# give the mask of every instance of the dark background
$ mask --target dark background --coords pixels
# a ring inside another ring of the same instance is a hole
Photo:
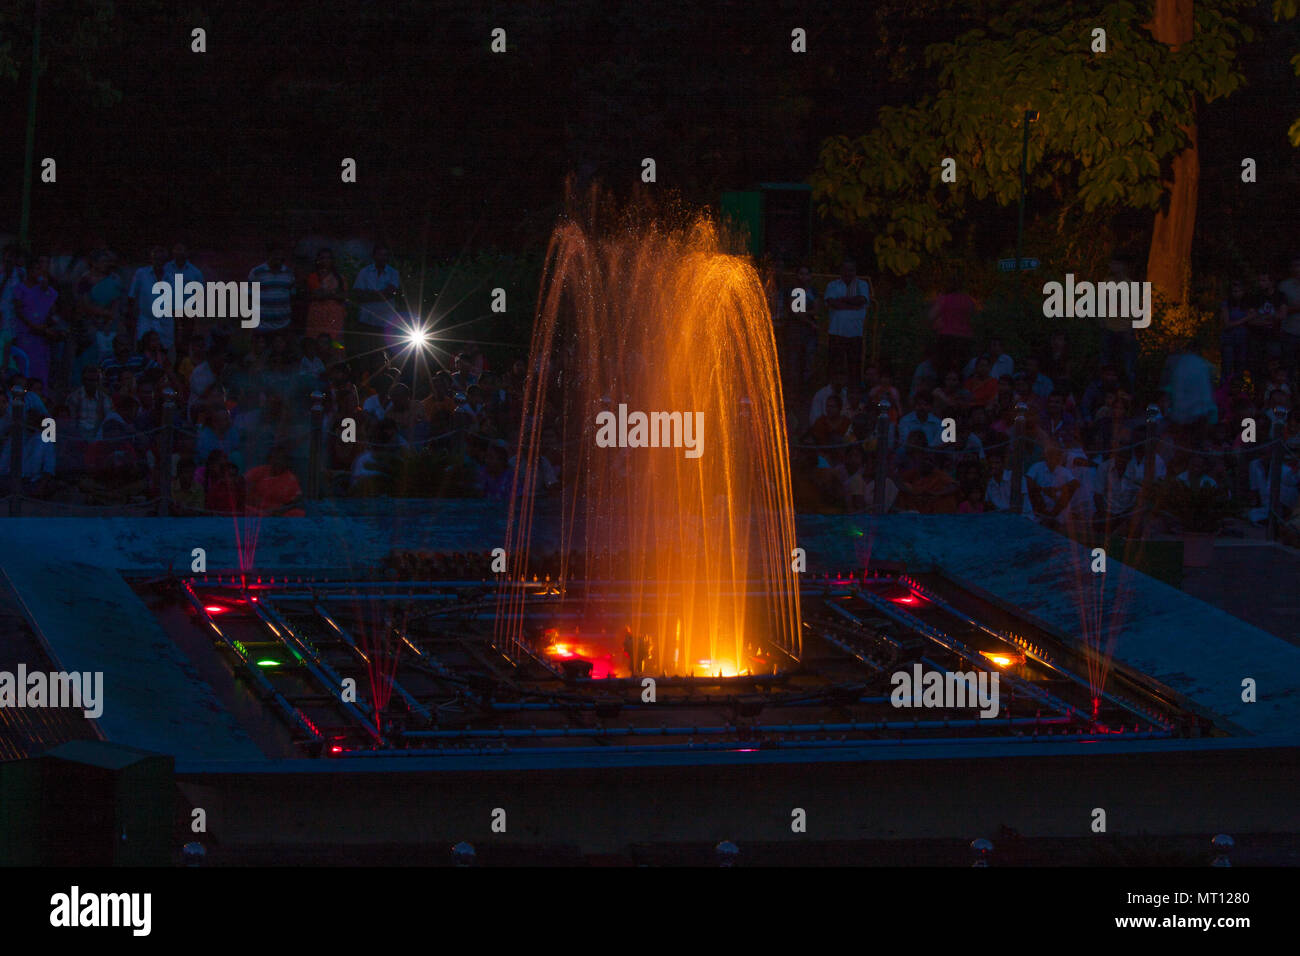
[[[824,136],[865,132],[881,105],[912,100],[931,79],[923,47],[976,27],[1001,5],[977,0],[883,0],[875,4],[659,0],[557,0],[535,3],[470,3],[439,0],[298,3],[45,0],[35,157],[58,161],[58,184],[34,183],[31,233],[37,247],[71,253],[109,244],[129,260],[143,260],[148,242],[185,237],[196,251],[249,249],[258,258],[267,237],[293,240],[304,234],[381,236],[411,254],[446,258],[476,247],[516,251],[540,248],[563,205],[566,175],[625,193],[638,185],[642,157],[656,158],[659,190],[698,204],[716,204],[721,191],[808,177]],[[1290,58],[1295,51],[1295,25],[1276,26],[1265,2],[1246,17],[1259,34],[1244,56],[1248,87],[1201,112],[1202,181],[1197,246],[1201,263],[1286,255],[1295,239],[1296,162],[1284,131],[1300,110]],[[22,0],[0,15],[12,75],[0,80],[5,187],[0,192],[0,233],[17,233],[33,0]],[[818,223],[814,243],[826,265],[840,249],[852,250],[872,272],[869,236]],[[988,249],[1004,247],[1016,223],[1014,207],[981,224]],[[1150,213],[1116,214],[1116,226],[1140,249],[1150,228]],[[1240,190],[1240,160],[1248,148],[1262,170],[1258,189]],[[509,53],[490,53],[490,34],[497,25],[507,30]],[[808,54],[790,53],[790,30],[808,29]],[[344,156],[358,160],[358,183],[339,181]],[[190,30],[207,29],[207,53],[190,52]]]
[[[45,245],[135,245],[184,233],[194,246],[223,245],[272,232],[384,232],[398,245],[418,242],[435,255],[454,253],[468,244],[513,247],[542,242],[562,205],[566,174],[622,191],[639,182],[642,157],[656,158],[659,186],[696,203],[717,202],[719,192],[763,181],[803,180],[813,167],[822,136],[866,128],[880,104],[907,96],[925,43],[955,35],[976,21],[980,3],[828,4],[591,0],[504,4],[451,2],[267,3],[234,0],[205,4],[47,2],[41,52],[49,63],[39,91],[36,160],[48,155],[58,160],[58,186],[35,184],[32,238]],[[12,54],[21,64],[3,100],[7,186],[0,198],[0,222],[17,224],[30,47],[29,10],[11,33]],[[790,53],[792,27],[808,29],[809,54]],[[490,34],[497,25],[507,30],[509,53],[490,53]],[[96,84],[106,81],[122,94],[115,103],[96,103]],[[340,183],[342,157],[358,160],[358,183]],[[207,28],[207,53],[190,52],[190,30]],[[91,11],[110,10],[105,23],[91,23]]]

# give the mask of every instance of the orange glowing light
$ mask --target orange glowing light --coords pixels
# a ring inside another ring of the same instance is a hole
[[[702,659],[697,662],[696,674],[701,675],[719,677],[731,677],[740,676],[733,662],[724,660]]]
[[[1015,654],[993,651],[980,651],[981,655],[994,664],[999,667],[1007,667],[1015,665],[1020,665],[1025,663],[1025,657],[1021,654]]]

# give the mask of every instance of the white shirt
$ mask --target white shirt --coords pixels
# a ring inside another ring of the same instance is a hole
[[[1095,510],[1092,493],[1095,483],[1097,468],[1082,449],[1077,447],[1063,449],[1066,467],[1078,482],[1079,486],[1067,510],[1082,517],[1091,517]]]
[[[986,488],[986,500],[998,510],[1003,511],[1010,511],[1011,473],[1010,469],[1005,469],[1000,479],[990,478]],[[1024,515],[1032,515],[1032,506],[1029,499],[1027,480],[1022,475],[1022,484],[1021,493],[1022,505],[1021,510]]]
[[[353,285],[353,291],[381,292],[391,286],[400,290],[401,286],[400,275],[392,265],[387,265],[381,274],[376,268],[373,262],[360,270]],[[390,301],[379,301],[361,303],[358,314],[358,321],[371,326],[386,327],[392,324],[398,317]]]
[[[898,424],[899,442],[905,445],[910,434],[914,431],[920,430],[925,434],[928,445],[932,447],[938,445],[942,432],[942,421],[931,414],[922,422],[917,413],[913,411],[902,417]]]
[[[1099,468],[1095,480],[1095,493],[1102,496],[1107,510],[1112,514],[1120,514],[1130,509],[1134,503],[1135,491],[1125,479],[1125,475],[1117,470],[1114,458],[1106,460]]]
[[[1127,492],[1135,499],[1144,481],[1144,463],[1136,454],[1130,461],[1125,471],[1124,481],[1128,487]],[[1157,454],[1155,458],[1155,476],[1158,479],[1166,476],[1166,467],[1161,457]]]
[[[1279,500],[1281,505],[1288,508],[1293,508],[1300,497],[1300,476],[1289,462],[1283,461],[1280,478],[1280,493]],[[1257,493],[1266,506],[1269,500],[1268,463],[1266,459],[1258,458],[1251,462],[1249,470],[1249,483],[1251,490]]]
[[[875,492],[875,484],[874,477],[869,481],[863,472],[858,472],[847,479],[844,486],[846,502],[852,509],[851,498],[855,496],[862,497],[865,509],[869,511],[874,508]],[[891,479],[886,478],[884,500],[884,508],[886,512],[892,511],[899,494],[899,489]]]
[[[1036,463],[1028,470],[1027,478],[1032,479],[1040,488],[1049,489],[1056,489],[1064,486],[1075,480],[1074,475],[1063,465],[1059,465],[1052,469],[1045,460]]]
[[[170,350],[174,345],[174,319],[171,315],[155,316],[153,309],[156,298],[169,298],[171,294],[171,286],[174,281],[174,273],[169,273],[164,267],[162,280],[158,279],[151,265],[138,268],[133,276],[127,296],[137,302],[136,338],[137,342],[149,331],[158,331],[164,346]],[[156,297],[153,292],[153,287],[159,281],[166,282],[169,289]]]
[[[31,479],[43,474],[54,474],[56,463],[56,442],[46,442],[42,440],[42,429],[28,429],[26,440],[23,444],[22,477]],[[13,418],[11,410],[0,418],[0,448],[3,452],[0,456],[0,476],[8,476],[10,472],[10,447]],[[40,421],[49,416],[48,409],[36,393],[28,390],[24,396],[24,408],[21,417],[36,416]]]
[[[351,473],[351,480],[353,485],[357,484],[361,479],[374,476],[382,476],[385,472],[377,467],[378,459],[372,450],[368,448],[354,461]]]
[[[859,276],[855,281],[854,289],[851,293],[842,279],[835,279],[828,283],[824,294],[826,299],[852,297],[860,294],[868,299],[868,303],[857,309],[829,309],[829,335],[849,337],[862,337],[864,330],[865,319],[870,298],[870,286]]]
[[[1026,478],[1037,485],[1046,500],[1053,505],[1059,500],[1060,491],[1072,482],[1077,480],[1067,468],[1061,465],[1053,469],[1049,467],[1045,461],[1039,461],[1029,469]],[[1071,506],[1067,506],[1062,515],[1069,512]]]

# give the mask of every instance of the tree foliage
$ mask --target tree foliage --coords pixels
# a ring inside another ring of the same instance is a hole
[[[120,86],[101,69],[105,61],[123,57],[130,48],[133,38],[124,23],[119,5],[110,0],[66,0],[56,3],[46,1],[40,9],[42,31],[39,70],[58,88],[71,92],[91,106],[104,107],[118,103],[122,96]],[[0,80],[17,85],[22,73],[24,85],[29,74],[37,4],[34,0],[0,4]],[[159,17],[164,10],[182,24],[205,25],[206,19],[195,14],[186,6],[179,9],[160,0],[132,0],[131,15],[137,21]]]
[[[917,268],[923,256],[938,254],[951,239],[953,226],[978,203],[1013,204],[1019,195],[1023,116],[1028,109],[1040,112],[1028,141],[1029,190],[1062,189],[1060,215],[1064,223],[1072,211],[1123,207],[1155,208],[1162,198],[1165,163],[1188,143],[1183,128],[1193,122],[1196,100],[1211,101],[1234,92],[1245,79],[1237,64],[1238,47],[1250,39],[1250,30],[1234,18],[1244,0],[1197,0],[1195,38],[1175,51],[1154,40],[1145,26],[1151,8],[1126,1],[1083,3],[1020,0],[1004,13],[953,41],[928,46],[925,60],[935,73],[935,90],[908,106],[881,109],[876,127],[859,137],[837,136],[824,141],[812,184],[820,212],[847,224],[865,224],[875,231],[875,252],[880,266],[900,275]],[[941,163],[947,156],[956,160],[956,183],[941,182]],[[1106,30],[1106,53],[1092,53],[1093,29]]]
[[[1279,21],[1295,19],[1300,8],[1300,0],[1275,0],[1273,7],[1274,18]],[[1288,136],[1292,145],[1300,147],[1300,117],[1289,128]],[[1297,53],[1290,61],[1298,76],[1300,76],[1300,53]]]

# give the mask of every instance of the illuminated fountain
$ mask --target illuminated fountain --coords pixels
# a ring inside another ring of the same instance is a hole
[[[601,630],[628,671],[648,674],[730,676],[787,667],[801,654],[799,595],[792,560],[795,536],[781,388],[772,324],[760,276],[745,259],[725,253],[716,226],[702,218],[685,226],[624,226],[610,234],[597,234],[570,220],[558,226],[551,240],[534,332],[506,544],[510,569],[499,593],[495,641],[513,659],[536,643],[532,629],[544,602],[577,606],[585,628]],[[546,459],[562,476],[560,532],[564,559],[555,588],[521,587],[527,578],[544,430],[554,427],[562,450]]]

